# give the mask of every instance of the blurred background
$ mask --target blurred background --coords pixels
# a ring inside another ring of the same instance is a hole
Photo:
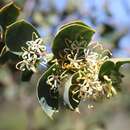
[[[0,130],[80,130],[130,130],[130,69],[130,65],[127,65],[121,68],[121,72],[126,76],[123,78],[122,89],[122,93],[108,101],[107,102],[97,103],[96,108],[97,109],[89,110],[85,104],[86,103],[81,104],[80,110],[81,114],[71,112],[67,110],[59,113],[54,120],[49,119],[46,115],[42,110],[37,100],[36,93],[36,87],[37,81],[41,74],[37,74],[33,76],[31,81],[28,83],[20,81],[20,73],[15,68],[14,64],[10,63],[0,67]],[[96,30],[96,34],[94,35],[93,40],[97,40],[112,51],[114,57],[130,57],[130,0],[66,0],[14,0],[18,6],[20,6],[22,11],[20,17],[25,19],[32,23],[37,29],[41,36],[42,37],[54,37],[59,27],[63,24],[73,20],[79,19],[92,27]],[[4,6],[7,3],[11,0],[0,0],[0,7]],[[51,52],[51,41],[48,45],[48,50],[49,48]]]

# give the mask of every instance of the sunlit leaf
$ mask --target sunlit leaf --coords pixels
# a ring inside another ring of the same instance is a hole
[[[19,15],[19,13],[20,9],[12,2],[8,4],[7,5],[0,9],[0,24],[2,27],[4,31],[6,29],[6,25],[7,26],[11,24],[16,21],[16,20]]]
[[[6,31],[5,38],[5,42],[10,51],[11,51],[16,54],[22,51],[21,48],[21,47],[25,47],[25,48],[27,47],[26,42],[32,40],[32,34],[35,33],[39,36],[39,35],[35,28],[29,23],[23,20],[19,20],[21,21],[18,21],[8,26]]]
[[[100,79],[103,78],[104,75],[110,75],[112,70],[114,70],[115,66],[115,64],[111,61],[106,61],[101,67],[100,69],[99,76]]]
[[[64,100],[65,104],[67,104],[71,110],[76,110],[74,109],[78,108],[79,102],[80,104],[79,92],[80,86],[77,84],[72,84],[72,79],[74,75],[70,75],[72,76],[68,76],[67,80],[64,85],[65,86],[64,89]]]
[[[0,33],[0,56],[2,53],[3,49],[5,45],[3,41],[2,35],[4,34],[1,32]]]
[[[102,80],[103,80],[103,76],[106,75],[112,80],[112,83],[114,87],[115,85],[117,88],[122,81],[122,78],[123,76],[120,72],[119,70],[121,66],[125,64],[130,63],[130,58],[111,58],[110,60],[105,62],[101,67],[99,73],[99,79]],[[118,89],[120,89],[119,87]]]
[[[51,91],[51,86],[47,84],[47,80],[48,76],[55,74],[56,74],[56,73],[58,70],[58,68],[56,64],[55,64],[51,66],[41,77],[38,83],[37,93],[38,99],[41,105],[41,106],[47,115],[52,118],[53,114],[58,110],[58,102],[59,94],[58,89],[55,93],[52,89]]]
[[[71,22],[63,25],[60,27],[60,31],[61,30],[69,25],[74,24],[79,24],[84,26],[88,26],[90,29],[90,27],[81,21],[79,20],[75,20]]]
[[[115,66],[115,68],[118,72],[119,70],[122,65],[130,63],[130,58],[111,58],[111,61],[114,62]]]
[[[67,24],[62,27],[61,28],[58,33],[57,33],[53,43],[52,50],[55,56],[55,57],[59,59],[60,58],[60,54],[64,54],[64,50],[65,48],[69,48],[71,49],[71,47],[70,47],[72,42],[77,41],[77,42],[81,42],[86,41],[79,47],[86,47],[90,41],[92,37],[93,33],[94,35],[95,30],[94,30],[90,27],[81,22],[73,22],[68,24]],[[70,43],[66,43],[66,41],[70,41]]]
[[[100,69],[99,76],[100,77],[104,76],[105,75],[110,75],[111,73],[111,71],[116,70],[114,71],[119,71],[120,67],[125,64],[130,63],[130,58],[111,58],[111,59],[103,63],[103,64]]]

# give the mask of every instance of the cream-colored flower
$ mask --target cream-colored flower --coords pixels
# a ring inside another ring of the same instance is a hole
[[[38,64],[45,65],[46,65],[47,61],[45,57],[46,52],[46,48],[44,44],[44,42],[42,38],[37,38],[37,39],[29,41],[26,42],[27,48],[23,47],[21,48],[23,52],[22,53],[21,58],[22,56],[22,61],[21,61],[16,64],[16,68],[22,71],[25,71],[26,69],[35,72],[37,71],[37,66]]]
[[[101,45],[102,44],[94,43],[90,43],[87,48],[84,48],[84,55],[81,59],[81,57],[78,57],[79,50],[78,46],[77,48],[73,46],[73,49],[70,49],[68,52],[68,54],[67,59],[69,61],[68,66],[70,66],[71,69],[75,69],[79,74],[80,75],[78,78],[79,82],[80,80],[84,81],[78,84],[80,87],[79,97],[84,100],[89,99],[98,100],[98,98],[110,98],[111,96],[116,94],[116,91],[112,85],[112,81],[111,80],[108,76],[104,76],[104,82],[100,81],[99,78],[99,74],[100,68],[104,62],[108,60],[109,58],[109,56],[104,53],[107,52],[109,53],[109,51],[105,50],[104,49]],[[96,50],[97,48],[101,50],[99,51]],[[67,50],[64,51],[67,53]],[[65,67],[63,68],[68,69],[67,67],[65,68]],[[71,50],[71,53],[69,53],[70,52]],[[73,94],[75,94],[74,92]],[[74,49],[76,50],[73,50]]]

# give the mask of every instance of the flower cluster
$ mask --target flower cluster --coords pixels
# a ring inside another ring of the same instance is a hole
[[[20,61],[20,62],[16,64],[16,68],[22,71],[25,71],[27,68],[27,70],[31,70],[31,71],[35,72],[37,71],[36,67],[37,69],[37,65],[41,64],[41,65],[45,66],[47,62],[46,57],[45,59],[46,52],[46,48],[44,44],[44,42],[42,38],[38,38],[38,36],[35,40],[27,41],[26,43],[27,47],[26,48],[24,47],[21,48],[23,52],[22,53],[22,61]]]
[[[77,73],[78,76],[72,78],[76,79],[75,80],[74,84],[72,82],[72,85],[75,85],[79,86],[79,89],[76,89],[72,91],[72,97],[74,101],[78,102],[80,101],[75,98],[78,93],[78,99],[94,101],[102,99],[110,98],[111,96],[116,95],[116,91],[112,84],[112,80],[106,75],[104,75],[103,79],[105,80],[101,81],[99,78],[99,74],[100,68],[104,62],[106,62],[111,57],[107,55],[109,54],[110,55],[112,54],[107,50],[104,49],[101,44],[97,43],[89,43],[87,47],[79,46],[76,45],[77,41],[73,41],[75,42],[71,42],[71,46],[69,48],[65,48],[64,51],[64,53],[60,55],[61,57],[60,61],[57,62],[61,64],[60,66],[64,72],[65,73],[67,74],[67,71],[71,71],[75,74]],[[58,85],[56,85],[57,81],[55,77],[51,75],[51,77],[48,77],[47,83],[53,88],[53,87]],[[52,83],[52,79],[54,84],[53,85],[48,82],[51,81]]]
[[[101,45],[101,44],[96,43],[92,43],[88,45],[88,48],[84,49],[84,57],[80,61],[77,59],[73,59],[77,61],[78,62],[74,62],[75,65],[75,63],[79,63],[79,67],[75,66],[76,69],[82,68],[78,71],[79,75],[76,80],[78,85],[80,86],[79,92],[77,91],[79,94],[79,98],[83,99],[97,100],[106,98],[110,98],[111,96],[116,95],[116,91],[114,87],[112,85],[112,80],[106,75],[104,75],[104,81],[99,80],[99,74],[100,68],[105,61],[109,60],[109,56],[104,53],[109,52],[107,53],[111,54],[108,50],[104,50],[104,49]],[[68,59],[70,62],[70,64],[74,66],[73,63],[73,62],[68,58]],[[77,54],[76,52],[75,57]],[[75,91],[74,94],[76,94]],[[74,98],[74,95],[73,96]]]

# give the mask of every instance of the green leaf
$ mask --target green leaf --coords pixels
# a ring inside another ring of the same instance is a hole
[[[11,24],[16,21],[16,20],[19,15],[19,13],[20,9],[12,2],[7,5],[0,9],[0,24],[2,27],[4,31],[6,29],[6,25],[7,26]]]
[[[81,21],[79,20],[75,20],[71,22],[63,25],[60,27],[60,30],[68,26],[68,25],[75,24],[79,24],[84,26],[88,26],[90,29],[90,27]]]
[[[9,61],[14,62],[14,63],[19,61],[20,59],[18,56],[8,51],[6,52],[2,55],[0,57],[0,64],[4,64],[8,62]]]
[[[113,70],[112,69],[110,76],[109,76],[112,81],[113,86],[118,90],[120,91],[121,89],[120,83],[122,82],[122,77],[124,77],[119,71]]]
[[[73,79],[75,75],[75,74],[68,76],[66,82],[65,81],[64,94],[64,100],[65,104],[67,104],[71,110],[76,110],[76,107],[77,109],[80,102],[79,93],[80,86],[79,85],[75,83],[76,84],[72,84],[73,81],[71,81],[75,79]]]
[[[90,41],[92,37],[93,33],[94,35],[95,30],[94,30],[90,27],[81,22],[73,22],[68,24],[67,24],[61,27],[61,28],[57,34],[55,38],[53,43],[52,50],[56,58],[58,59],[60,58],[60,54],[64,54],[64,49],[66,48],[70,48],[71,50],[71,43],[75,41],[79,42],[77,43],[85,41],[82,46],[79,47],[86,47]],[[67,45],[66,40],[70,41],[70,43],[68,43]]]
[[[0,57],[7,52],[7,50],[6,46],[3,46],[1,51],[0,52]]]
[[[122,65],[130,63],[130,58],[111,58],[111,61],[114,62],[116,70],[119,71],[119,70]]]
[[[2,32],[0,32],[0,56],[2,52],[5,45],[2,38]]]
[[[25,47],[25,48],[27,47],[26,42],[32,40],[32,36],[34,32],[35,33],[39,36],[39,35],[35,28],[29,23],[23,20],[19,20],[21,21],[18,21],[8,26],[5,34],[5,43],[9,49],[11,51],[16,54],[20,54],[18,53],[22,52],[21,47]]]
[[[99,78],[103,77],[105,75],[110,75],[112,71],[116,71],[119,72],[120,67],[125,64],[130,63],[130,58],[112,58],[110,59],[102,64],[102,65],[99,72]]]
[[[33,74],[33,72],[26,69],[26,70],[22,72],[21,79],[23,81],[30,81],[31,78]]]
[[[55,64],[51,66],[41,77],[38,83],[37,94],[39,102],[41,105],[41,106],[47,115],[52,118],[53,114],[58,110],[58,103],[59,93],[57,89],[57,91],[53,91],[53,89],[51,89],[51,86],[47,84],[47,80],[48,76],[55,74],[53,75],[55,75],[57,71],[58,73],[58,66]]]
[[[107,61],[104,63],[103,64],[100,69],[99,74],[99,79],[102,79],[104,75],[110,75],[112,70],[114,70],[115,66],[115,64],[111,61]]]
[[[72,77],[72,84],[79,84],[80,83],[81,85],[84,80],[81,80],[80,78],[80,80],[77,78],[82,77],[80,76],[85,74],[81,72],[83,71],[80,72],[79,70],[78,72],[74,73]]]
[[[100,80],[104,80],[103,76],[106,75],[112,80],[112,82],[113,86],[114,86],[119,90],[120,90],[119,85],[122,81],[122,79],[123,75],[119,72],[120,67],[125,64],[130,63],[130,58],[111,58],[111,59],[105,62],[104,63],[101,67],[99,73],[99,78]]]

